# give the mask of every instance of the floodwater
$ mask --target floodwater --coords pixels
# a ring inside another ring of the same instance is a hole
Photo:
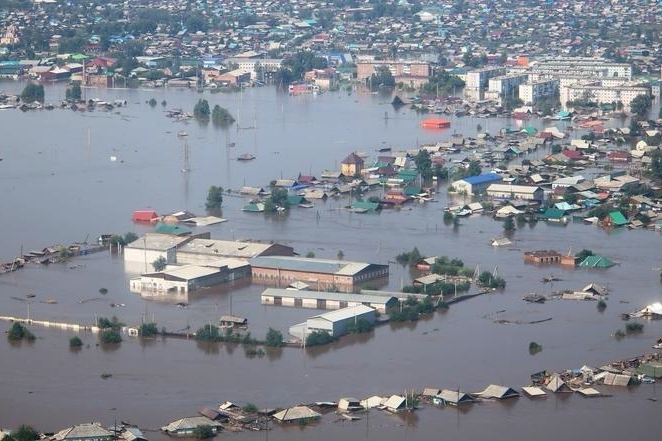
[[[424,386],[479,391],[492,382],[518,388],[529,383],[530,373],[601,364],[645,353],[662,333],[662,322],[646,322],[644,333],[617,341],[611,335],[624,325],[618,316],[660,299],[660,235],[649,231],[607,231],[580,224],[561,226],[541,222],[518,229],[509,248],[492,249],[489,239],[502,236],[501,224],[481,215],[463,219],[459,227],[445,226],[441,218],[448,199],[442,187],[437,202],[368,216],[337,210],[348,201],[317,202],[314,209],[294,208],[284,216],[243,213],[244,198],[226,196],[222,214],[229,222],[195,231],[210,231],[213,238],[274,240],[293,246],[301,255],[313,250],[317,257],[334,258],[341,249],[347,259],[392,264],[387,290],[410,284],[410,272],[393,262],[395,255],[417,246],[424,255],[447,255],[507,278],[505,291],[471,299],[417,323],[381,326],[369,335],[353,336],[324,348],[268,350],[266,357],[248,357],[241,346],[200,344],[178,339],[140,341],[127,337],[117,349],[97,347],[94,335],[80,334],[86,345],[79,351],[68,350],[68,332],[35,327],[36,342],[13,345],[0,338],[0,426],[12,427],[25,422],[50,432],[84,421],[130,420],[146,428],[157,428],[174,419],[195,414],[196,406],[228,400],[268,407],[354,396],[386,395]],[[87,90],[88,98],[127,99],[129,105],[115,113],[54,110],[37,112],[3,111],[0,115],[3,131],[0,168],[1,213],[0,257],[8,261],[22,250],[39,249],[52,244],[96,239],[100,233],[133,231],[139,234],[151,228],[130,223],[132,210],[152,208],[160,214],[185,209],[202,214],[208,187],[266,186],[270,180],[335,169],[349,152],[359,150],[375,155],[380,147],[404,148],[448,138],[454,131],[473,136],[477,124],[493,133],[516,122],[505,119],[453,118],[450,131],[426,131],[418,127],[421,117],[405,109],[394,113],[387,97],[341,93],[292,98],[265,87],[238,94],[200,94],[186,90]],[[117,316],[127,324],[138,324],[145,316],[170,330],[196,329],[229,311],[249,318],[251,334],[261,339],[270,326],[282,331],[320,311],[260,305],[262,286],[245,283],[197,292],[185,298],[149,299],[128,291],[128,280],[144,268],[126,267],[120,257],[104,252],[75,259],[66,265],[34,266],[0,277],[0,315],[30,316],[37,319],[93,323],[96,316]],[[533,402],[524,397],[510,403],[485,403],[462,412],[428,407],[410,416],[390,416],[375,411],[361,421],[337,423],[330,414],[315,427],[278,429],[269,432],[270,439],[402,439],[402,435],[425,440],[442,434],[467,438],[551,439],[584,437],[609,439],[643,436],[661,428],[656,386],[642,385],[629,391],[601,387],[611,398],[588,400],[574,396]],[[589,248],[620,264],[607,270],[571,270],[522,264],[522,251],[549,248],[564,252]],[[239,121],[228,130],[167,120],[160,102],[189,111],[202,96],[229,109]],[[611,288],[607,309],[600,314],[594,302],[552,301],[536,306],[521,301],[527,293],[580,288],[593,281]],[[184,141],[175,135],[181,130],[188,131],[189,172],[184,174]],[[64,96],[63,86],[47,87],[47,102]],[[495,319],[527,322],[553,318],[540,324],[496,324]],[[541,343],[544,351],[532,356],[527,350],[530,341]],[[245,164],[234,159],[242,153],[253,153],[258,158]],[[21,83],[0,83],[0,89],[20,91]],[[552,273],[563,280],[550,285],[539,281]],[[265,433],[232,435],[244,439],[260,439]],[[153,96],[159,104],[152,109],[146,102]],[[181,300],[190,304],[186,309],[175,306]]]

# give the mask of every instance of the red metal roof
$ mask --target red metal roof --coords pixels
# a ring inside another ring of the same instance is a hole
[[[139,221],[143,221],[149,222],[159,217],[158,216],[158,215],[155,211],[151,210],[144,210],[140,211],[134,211],[132,218],[133,222]]]

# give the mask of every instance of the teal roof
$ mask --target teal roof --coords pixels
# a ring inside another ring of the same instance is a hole
[[[615,265],[611,260],[603,256],[597,255],[590,255],[585,258],[579,265],[580,267],[597,268],[608,268]]]
[[[287,198],[289,204],[292,205],[298,205],[304,202],[305,200],[306,199],[302,196],[298,195],[288,195]]]
[[[354,203],[353,203],[351,207],[351,208],[355,209],[371,211],[375,211],[379,209],[380,204],[378,203],[368,202],[358,201]]]
[[[561,219],[565,215],[565,211],[559,209],[553,208],[549,208],[543,213],[542,217],[546,219]]]
[[[181,227],[177,225],[172,225],[165,223],[157,223],[155,227],[155,233],[165,234],[182,235],[187,235],[191,234],[191,231],[185,228]]]
[[[404,193],[408,196],[412,196],[417,195],[421,193],[421,189],[420,187],[410,186],[405,188],[404,189]]]
[[[614,211],[609,213],[609,218],[610,216],[611,221],[614,225],[621,226],[625,225],[629,222],[628,221],[623,214],[619,211]]]

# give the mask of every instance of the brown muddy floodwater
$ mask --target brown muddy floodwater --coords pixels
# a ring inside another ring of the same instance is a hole
[[[387,289],[397,290],[411,281],[409,272],[393,262],[395,255],[416,246],[425,254],[458,257],[468,265],[496,271],[508,280],[506,290],[456,304],[446,311],[412,324],[381,326],[370,334],[345,338],[327,347],[304,350],[293,348],[269,350],[264,357],[249,357],[242,347],[174,339],[141,341],[127,337],[117,349],[99,347],[93,334],[80,334],[86,346],[76,352],[67,348],[71,333],[32,326],[37,341],[13,345],[0,338],[0,428],[27,423],[49,432],[80,422],[128,420],[152,430],[176,418],[195,414],[197,405],[230,401],[270,407],[356,396],[386,395],[424,386],[479,391],[492,382],[518,388],[529,383],[531,372],[592,366],[645,353],[662,333],[661,322],[646,322],[643,334],[616,341],[611,335],[624,325],[618,316],[660,299],[660,235],[654,232],[620,230],[609,232],[582,224],[525,226],[515,232],[512,247],[494,250],[488,241],[503,234],[501,224],[481,215],[464,219],[456,229],[442,224],[443,209],[449,202],[442,187],[437,202],[373,215],[357,215],[338,210],[347,200],[320,202],[311,210],[293,208],[287,215],[271,217],[241,212],[245,199],[226,196],[222,214],[229,222],[195,231],[210,231],[214,238],[275,240],[292,246],[302,255],[312,250],[318,257],[334,258],[340,249],[347,259],[392,264]],[[474,135],[477,123],[492,133],[517,123],[506,119],[452,118],[452,131],[430,132],[419,129],[420,116],[403,109],[397,113],[387,104],[388,97],[334,94],[311,97],[287,97],[267,88],[247,91],[241,95],[203,95],[237,114],[241,128],[257,123],[258,128],[223,131],[210,126],[169,122],[160,105],[152,109],[144,102],[152,97],[189,111],[201,94],[177,90],[137,91],[88,91],[89,96],[109,100],[126,97],[130,104],[116,113],[30,112],[2,111],[3,143],[0,147],[1,257],[7,261],[23,250],[95,238],[101,233],[151,230],[129,222],[132,210],[151,208],[162,214],[180,209],[201,213],[209,185],[237,189],[244,185],[266,186],[271,179],[333,170],[350,151],[359,150],[375,155],[382,146],[407,147],[448,138],[454,131]],[[178,298],[144,298],[128,291],[128,281],[142,268],[126,268],[120,257],[105,252],[82,257],[63,265],[33,266],[0,277],[0,315],[25,316],[41,319],[93,324],[95,316],[117,316],[127,324],[138,324],[144,316],[171,330],[196,329],[230,311],[249,318],[251,334],[262,339],[269,326],[282,331],[320,311],[260,305],[261,286],[243,282]],[[456,436],[465,439],[615,439],[648,437],[662,429],[657,385],[642,385],[629,390],[601,387],[611,398],[588,400],[576,396],[480,404],[461,411],[426,407],[413,414],[393,416],[375,410],[358,422],[339,422],[330,414],[313,427],[270,430],[269,439],[430,439]],[[619,263],[608,270],[568,270],[522,264],[522,251],[548,248],[564,251],[589,248]],[[611,288],[606,311],[599,313],[594,302],[552,301],[536,306],[521,301],[527,293],[580,288],[592,281]],[[188,132],[191,172],[182,174],[182,141],[175,136],[180,129]],[[63,86],[47,88],[47,102],[64,95]],[[495,323],[495,318],[527,322],[553,318],[535,325]],[[243,439],[262,439],[266,432],[225,435]],[[258,158],[248,163],[236,162],[235,157],[248,151]],[[544,351],[532,356],[527,350],[530,341],[541,343]],[[551,286],[539,281],[552,273],[563,280]],[[4,91],[20,90],[20,83],[0,83]],[[159,433],[147,432],[149,439],[161,439]],[[186,309],[175,306],[180,300],[190,304]]]

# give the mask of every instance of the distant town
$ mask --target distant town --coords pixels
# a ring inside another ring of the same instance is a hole
[[[260,308],[310,308],[310,316],[282,324],[287,333],[269,327],[266,336],[250,335],[250,317],[229,311],[213,322],[188,324],[183,330],[168,330],[144,313],[140,323],[124,323],[117,317],[97,317],[93,323],[71,318],[53,320],[30,315],[31,292],[11,299],[27,303],[27,316],[0,314],[9,342],[35,341],[32,329],[45,328],[98,336],[98,346],[117,347],[124,338],[192,340],[198,344],[241,345],[247,357],[263,357],[268,350],[322,346],[370,332],[388,323],[411,323],[505,290],[509,278],[479,262],[465,263],[452,252],[425,249],[425,242],[386,258],[353,258],[339,249],[332,259],[296,248],[278,238],[230,240],[213,237],[206,227],[234,221],[233,215],[279,219],[296,210],[320,215],[320,210],[340,212],[366,220],[386,212],[415,214],[444,199],[445,203],[429,228],[456,231],[484,219],[500,231],[483,241],[490,250],[514,250],[522,263],[538,267],[585,271],[596,281],[553,291],[554,273],[541,279],[551,293],[527,292],[517,297],[531,305],[560,300],[593,301],[602,314],[610,292],[597,273],[622,264],[599,248],[569,249],[514,245],[520,229],[542,223],[559,227],[559,235],[570,225],[626,234],[641,231],[655,239],[662,230],[662,26],[662,2],[595,2],[345,0],[313,2],[245,1],[202,2],[151,0],[135,5],[128,1],[0,0],[0,111],[44,112],[58,108],[84,112],[117,111],[132,104],[121,98],[106,102],[96,98],[98,91],[130,89],[179,89],[205,93],[193,109],[162,108],[172,122],[209,118],[225,128],[237,122],[227,109],[209,106],[208,93],[241,93],[248,88],[275,88],[287,95],[366,93],[388,97],[388,109],[411,111],[420,129],[449,136],[409,146],[375,145],[368,151],[348,149],[332,164],[313,164],[307,174],[263,176],[238,188],[209,187],[203,216],[188,211],[164,212],[158,207],[136,207],[130,216],[139,233],[104,232],[96,239],[26,251],[0,265],[0,278],[28,267],[75,262],[90,254],[104,252],[121,260],[130,292],[146,299],[165,299],[182,310],[190,307],[188,294],[221,287],[229,291],[252,284],[260,285]],[[348,396],[285,407],[262,408],[253,403],[226,402],[199,406],[196,416],[177,419],[157,430],[167,435],[208,439],[223,431],[270,431],[270,422],[307,426],[334,411],[340,421],[357,421],[374,409],[394,414],[412,412],[424,406],[469,408],[479,402],[507,400],[521,395],[514,386],[490,384],[481,392],[426,387],[356,399]],[[520,391],[532,400],[563,393],[608,398],[607,389],[652,384],[662,376],[662,338],[650,343],[658,351],[608,363],[601,367],[536,372]],[[75,425],[56,433],[43,434],[26,425],[0,431],[0,441],[75,441],[146,440],[146,434],[130,421],[115,421],[111,428],[95,422]],[[645,320],[662,318],[662,304],[653,301],[619,317],[628,322],[611,336],[617,340],[642,334]],[[468,131],[455,131],[454,123],[464,118],[508,120],[507,127],[490,131],[479,123]],[[499,311],[483,317],[497,324],[537,324],[550,322],[551,316],[526,321],[499,317]],[[398,289],[388,288],[393,265],[400,265],[411,280]],[[187,131],[174,132],[185,147],[182,174],[189,173]],[[56,103],[48,87],[61,83],[67,98]],[[72,353],[85,349],[77,334],[68,340]],[[245,164],[259,158],[250,152],[232,158]],[[542,352],[542,345],[531,340],[529,354]],[[46,297],[39,302],[54,305],[59,301]],[[662,280],[659,267],[650,276]],[[110,162],[123,162],[113,152]]]

